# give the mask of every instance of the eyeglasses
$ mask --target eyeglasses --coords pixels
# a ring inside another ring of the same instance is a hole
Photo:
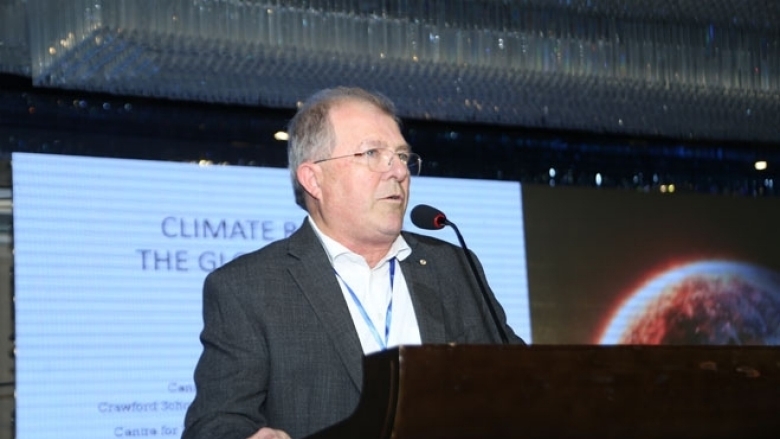
[[[393,161],[396,157],[400,162],[405,164],[411,176],[415,176],[419,175],[421,169],[422,159],[418,154],[409,152],[396,152],[386,149],[373,148],[363,152],[322,159],[314,161],[315,164],[338,159],[353,157],[363,157],[369,169],[375,172],[388,172],[392,167]]]

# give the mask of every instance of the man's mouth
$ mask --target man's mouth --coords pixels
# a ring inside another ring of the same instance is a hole
[[[385,200],[402,202],[405,200],[405,196],[401,193],[397,194],[392,194],[384,197]]]

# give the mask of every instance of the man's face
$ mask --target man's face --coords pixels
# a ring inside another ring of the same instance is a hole
[[[318,224],[325,233],[348,247],[385,244],[393,241],[400,232],[408,201],[410,178],[406,165],[395,157],[390,167],[380,172],[369,169],[365,156],[344,158],[320,163],[321,181],[320,213],[323,224]],[[336,143],[330,157],[335,157],[364,152],[371,149],[378,149],[389,158],[388,151],[394,152],[409,151],[408,146],[393,118],[383,113],[372,105],[358,101],[347,101],[331,109],[330,120],[334,129]]]

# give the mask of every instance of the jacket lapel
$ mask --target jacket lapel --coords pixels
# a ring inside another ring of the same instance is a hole
[[[326,253],[306,218],[301,228],[290,237],[289,246],[289,254],[299,262],[291,265],[289,271],[299,288],[310,304],[329,337],[355,385],[359,391],[362,386],[362,365],[363,351],[346,303]]]
[[[433,273],[435,260],[424,246],[420,245],[419,241],[412,235],[404,232],[404,238],[412,250],[411,254],[401,262],[401,265],[414,308],[420,331],[421,341],[425,344],[438,344],[446,342],[446,334],[444,320],[444,310],[437,279]]]

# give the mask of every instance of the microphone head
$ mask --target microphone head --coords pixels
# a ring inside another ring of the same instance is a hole
[[[417,228],[428,230],[437,230],[442,228],[449,223],[448,222],[443,212],[429,205],[420,204],[413,208],[410,215],[412,222]]]

